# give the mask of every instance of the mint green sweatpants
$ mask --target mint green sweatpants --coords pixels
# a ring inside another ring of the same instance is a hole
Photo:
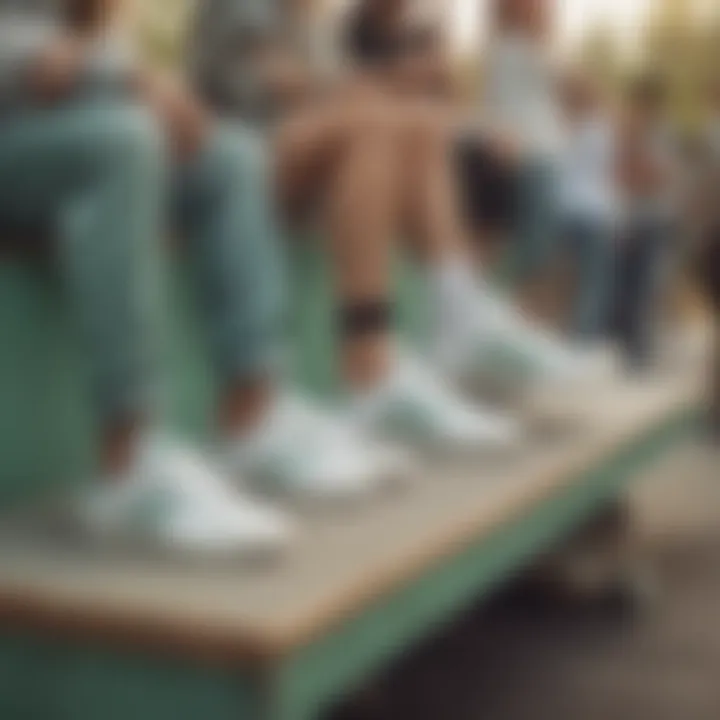
[[[196,158],[182,164],[169,160],[162,134],[147,111],[124,100],[86,98],[57,108],[0,117],[0,230],[6,218],[13,225],[50,226],[55,232],[57,265],[84,343],[100,421],[111,424],[138,412],[144,412],[157,377],[157,329],[161,320],[160,271],[171,227],[180,234],[180,250],[189,253],[220,382],[229,382],[264,372],[276,348],[282,302],[283,279],[268,176],[261,146],[247,131],[219,125]]]

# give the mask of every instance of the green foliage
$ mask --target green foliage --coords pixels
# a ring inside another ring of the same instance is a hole
[[[138,16],[137,21],[138,40],[146,55],[152,62],[171,66],[179,63],[182,50],[185,28],[192,5],[192,0],[138,0],[136,4]]]

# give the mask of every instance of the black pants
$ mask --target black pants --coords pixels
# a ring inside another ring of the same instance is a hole
[[[461,139],[456,143],[455,150],[456,169],[466,223],[477,233],[488,231],[497,233],[510,230],[514,224],[517,213],[518,193],[518,181],[515,173],[498,159],[489,147],[480,140],[470,139]]]

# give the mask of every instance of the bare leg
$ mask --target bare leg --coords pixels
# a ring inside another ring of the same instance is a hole
[[[318,180],[311,190],[322,197],[327,216],[343,334],[342,357],[346,381],[350,388],[347,412],[364,437],[384,437],[420,447],[441,446],[456,449],[513,445],[520,434],[516,426],[464,402],[420,358],[392,358],[392,326],[389,320],[389,299],[392,291],[391,262],[393,245],[401,238],[404,173],[401,167],[404,160],[400,133],[405,130],[392,105],[381,100],[368,118],[366,102],[318,135],[318,155],[332,161],[313,164],[309,128],[286,149],[292,162],[280,155],[280,169],[290,166],[301,189],[309,190],[308,178]],[[440,221],[438,230],[427,233],[431,237],[454,241],[454,234],[445,235]],[[427,175],[428,184],[422,186],[430,199],[435,192],[434,177]],[[285,197],[296,197],[293,185],[283,187]],[[303,166],[303,156],[309,159],[306,173],[298,172]],[[289,177],[281,172],[281,181]]]
[[[330,222],[338,292],[342,306],[349,307],[378,302],[388,302],[392,292],[391,263],[391,244],[397,231],[396,168],[391,136],[370,134],[356,140],[348,146],[329,197]],[[391,326],[386,325],[369,334],[347,336],[342,351],[346,378],[352,385],[361,387],[374,384],[387,373],[389,359]]]
[[[228,126],[220,126],[209,134],[200,152],[175,169],[176,207],[186,235],[186,251],[191,259],[198,300],[204,316],[206,333],[219,389],[218,420],[221,431],[228,437],[244,436],[258,427],[272,403],[275,392],[274,372],[275,360],[281,340],[285,293],[285,277],[271,183],[264,150],[253,135]]]
[[[395,239],[399,209],[397,156],[392,126],[379,113],[369,115],[367,108],[355,114],[344,109],[299,119],[281,135],[279,154],[279,176],[281,195],[292,213],[308,199],[318,201],[325,212],[339,308],[354,308],[388,302],[392,294],[391,263],[391,244]],[[391,328],[388,324],[358,335],[348,334],[343,339],[342,360],[346,379],[351,386],[361,388],[372,385],[385,375],[389,361]]]
[[[406,115],[398,121],[403,125],[399,136],[404,139],[403,178],[404,200],[403,204],[405,225],[410,232],[414,248],[428,262],[440,262],[450,256],[463,258],[470,262],[469,239],[461,211],[459,194],[451,160],[451,139],[444,126],[442,119],[429,110],[409,108]]]

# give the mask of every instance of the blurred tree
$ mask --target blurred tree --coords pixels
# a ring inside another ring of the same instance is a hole
[[[654,0],[647,22],[638,37],[639,46],[635,61],[630,63],[622,56],[611,28],[601,25],[590,29],[586,35],[581,54],[584,64],[613,86],[619,87],[628,76],[642,72],[653,73],[662,78],[667,85],[673,116],[681,128],[691,132],[695,131],[702,119],[705,89],[712,78],[720,76],[720,3],[714,17],[701,21],[695,11],[696,3],[691,0]]]
[[[580,51],[580,61],[582,66],[598,78],[609,87],[616,87],[623,77],[624,69],[621,55],[616,36],[611,26],[606,24],[598,24],[588,32]]]
[[[184,30],[192,4],[192,0],[134,0],[134,19],[137,36],[143,50],[153,62],[165,65],[177,63],[184,35]]]
[[[684,128],[691,128],[697,123],[699,106],[698,101],[701,82],[703,59],[702,30],[696,20],[693,3],[686,0],[657,0],[648,23],[644,44],[646,70],[662,77],[666,83],[675,120]]]

